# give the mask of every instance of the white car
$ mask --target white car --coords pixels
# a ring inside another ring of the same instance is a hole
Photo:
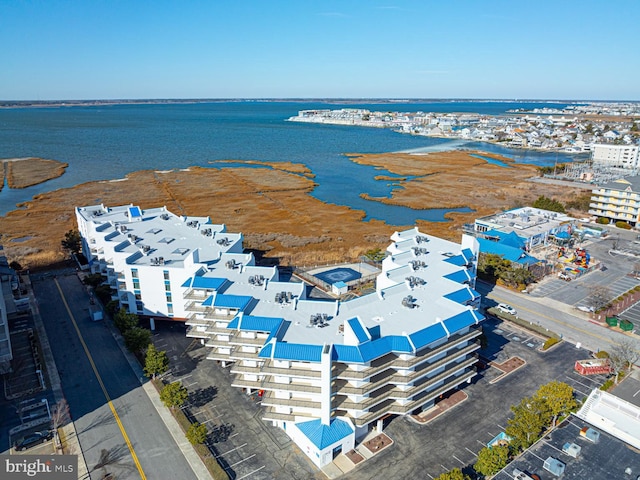
[[[510,314],[515,316],[517,313],[515,309],[509,305],[502,303],[497,306],[498,310],[503,313]]]

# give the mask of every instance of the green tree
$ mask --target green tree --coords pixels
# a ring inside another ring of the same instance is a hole
[[[470,477],[462,472],[459,468],[454,468],[453,470],[444,473],[435,478],[434,480],[470,480]]]
[[[114,323],[118,330],[123,334],[129,330],[138,326],[139,319],[137,315],[129,313],[124,308],[120,308],[120,309],[114,316]]]
[[[509,458],[509,446],[495,446],[493,447],[485,447],[478,452],[477,460],[473,467],[475,471],[485,476],[492,475],[504,468],[508,464]]]
[[[379,263],[380,262],[386,257],[386,253],[379,248],[375,248],[377,249],[372,249],[367,251],[364,255],[365,257],[373,262]]]
[[[74,254],[79,253],[81,248],[81,238],[80,233],[76,230],[70,230],[65,233],[65,237],[61,242],[63,249],[67,250]]]
[[[626,373],[640,358],[640,353],[637,342],[631,339],[622,341],[611,348],[609,359],[615,375],[614,380],[615,384],[618,383],[620,375]]]
[[[478,260],[478,265],[477,267],[479,275],[486,279],[492,279],[494,280],[498,278],[501,272],[510,267],[510,262],[499,255],[480,253]]]
[[[164,405],[172,409],[175,409],[175,407],[180,407],[184,404],[188,397],[188,392],[186,388],[182,386],[181,382],[177,381],[164,386],[160,393],[160,398]]]
[[[582,212],[587,213],[590,207],[591,199],[591,192],[577,195],[576,197],[566,203],[565,207],[570,209],[577,210]]]
[[[146,352],[144,372],[147,376],[155,379],[157,375],[165,373],[169,367],[169,362],[166,351],[158,350],[152,342],[148,347]]]
[[[133,327],[123,333],[123,336],[126,347],[132,352],[135,353],[141,352],[149,346],[151,342],[151,332],[145,328],[139,327]]]
[[[517,448],[526,449],[538,439],[543,430],[544,426],[548,424],[551,417],[547,403],[542,398],[535,397],[526,397],[517,405],[511,407],[514,416],[507,421],[508,426],[505,431],[512,439],[512,445]]]
[[[517,287],[521,285],[527,285],[533,282],[534,278],[533,273],[526,268],[518,265],[514,265],[511,263],[508,268],[505,268],[500,271],[498,277],[507,285],[513,287]]]
[[[197,422],[193,422],[190,426],[185,435],[188,440],[192,445],[201,444],[206,441],[207,433],[207,429],[206,425],[201,424]]]
[[[562,203],[553,199],[551,199],[545,196],[540,196],[537,200],[533,202],[532,207],[556,212],[565,213],[565,209]]]
[[[552,420],[551,426],[555,426],[559,416],[575,410],[578,405],[574,397],[574,392],[572,387],[565,383],[554,380],[540,387],[536,393],[535,396],[544,400],[547,404]]]

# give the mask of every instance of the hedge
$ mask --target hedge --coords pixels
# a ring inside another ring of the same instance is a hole
[[[553,338],[560,339],[559,335],[541,326],[519,318],[516,316],[503,314],[494,307],[487,309],[487,313],[502,320],[514,323],[526,329],[534,332],[546,338]]]
[[[555,337],[551,337],[547,339],[543,345],[542,350],[546,350],[550,348],[554,345],[560,342],[560,339]]]

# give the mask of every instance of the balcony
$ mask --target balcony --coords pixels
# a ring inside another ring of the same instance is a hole
[[[319,394],[321,393],[321,387],[309,385],[305,385],[293,383],[284,383],[270,382],[262,381],[260,388],[266,390],[279,390],[284,391],[299,392]]]
[[[350,394],[363,395],[375,390],[387,383],[403,384],[407,384],[420,377],[427,375],[432,371],[451,362],[457,357],[468,354],[477,350],[480,348],[479,342],[475,341],[470,345],[435,362],[430,364],[421,365],[419,369],[407,375],[400,375],[391,371],[390,373],[382,374],[382,378],[376,379],[372,378],[374,381],[362,387],[354,387],[350,386],[345,382],[340,385],[340,380],[333,382],[337,392],[344,394]]]
[[[280,413],[276,412],[274,407],[266,407],[263,417],[263,420],[272,421],[283,421],[294,422],[297,418],[302,417],[307,418],[310,420],[318,418],[312,414],[308,413],[293,412],[289,414]]]
[[[408,399],[422,392],[435,384],[452,375],[452,372],[467,368],[477,362],[477,356],[473,356],[460,363],[455,363],[449,366],[446,370],[435,376],[430,378],[425,378],[416,385],[405,391],[401,390],[392,384],[388,384],[373,392],[372,396],[361,402],[354,402],[343,396],[336,396],[332,407],[337,408],[355,410],[364,410],[376,404],[389,399]]]
[[[373,361],[370,367],[362,371],[355,371],[350,369],[347,364],[339,363],[335,364],[332,371],[332,378],[355,379],[362,380],[372,376],[388,368],[411,368],[422,362],[426,362],[432,357],[454,347],[458,344],[465,342],[481,335],[481,330],[477,328],[463,335],[455,335],[451,337],[448,342],[440,346],[422,351],[415,357],[409,360],[400,360],[395,354],[389,354]],[[377,361],[381,363],[376,365]]]
[[[249,338],[245,338],[235,335],[231,337],[229,343],[232,345],[248,345],[262,347],[267,338],[254,338],[256,339]],[[226,334],[232,332],[232,330],[227,330]]]
[[[295,407],[308,408],[320,410],[321,406],[321,402],[317,401],[297,399],[282,399],[274,397],[272,392],[265,392],[262,398],[262,405],[267,406],[282,406]]]

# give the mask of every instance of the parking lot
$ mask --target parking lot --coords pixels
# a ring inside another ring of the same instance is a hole
[[[163,378],[168,382],[179,381],[190,391],[189,400],[184,409],[187,415],[208,427],[208,447],[232,479],[264,480],[277,478],[286,479],[326,479],[297,448],[283,431],[268,424],[261,419],[260,399],[256,396],[250,397],[231,385],[232,376],[227,368],[220,367],[216,362],[204,359],[208,350],[197,341],[186,337],[184,324],[172,322],[158,322],[158,328],[152,340],[158,349],[167,351],[170,362],[170,373]]]
[[[487,347],[480,352],[484,361],[500,363],[512,357],[522,358],[527,364],[506,376],[494,366],[483,369],[471,385],[465,386],[464,391],[469,396],[467,400],[424,426],[406,418],[396,417],[389,420],[385,431],[396,443],[341,478],[357,480],[379,478],[385,475],[390,478],[433,478],[455,467],[468,468],[474,463],[478,451],[506,427],[511,405],[534,393],[539,386],[553,380],[564,381],[574,388],[580,401],[605,380],[602,376],[582,377],[572,369],[576,360],[587,358],[591,352],[564,343],[545,353],[538,351],[544,340],[504,322],[491,319],[486,324]],[[215,362],[205,359],[206,348],[184,336],[184,326],[179,324],[162,324],[154,337],[156,346],[167,351],[171,361],[171,372],[166,381],[180,380],[191,392],[187,412],[210,429],[209,444],[213,453],[233,479],[265,479],[324,478],[280,429],[275,428],[262,421],[258,397],[250,397],[231,386],[231,374]]]

